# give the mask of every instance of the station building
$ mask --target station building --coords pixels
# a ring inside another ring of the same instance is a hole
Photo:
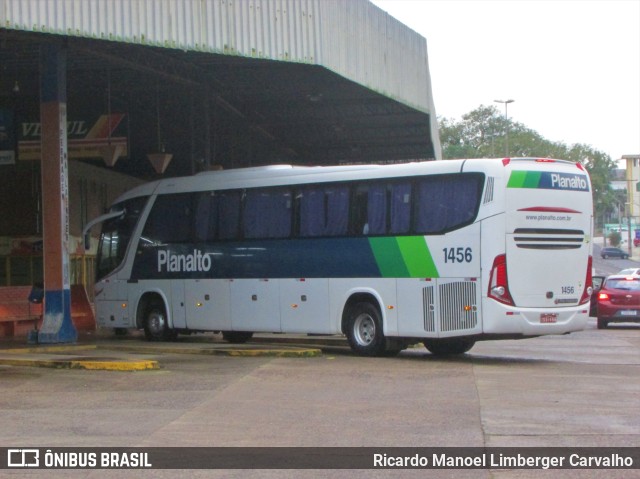
[[[366,0],[68,0],[62,1],[0,0],[0,178],[0,286],[30,285],[43,280],[43,207],[52,203],[68,210],[65,218],[71,282],[85,285],[91,295],[94,251],[85,251],[81,244],[81,232],[89,220],[105,212],[116,197],[133,186],[160,177],[191,175],[203,171],[275,164],[320,165],[441,160],[429,70],[426,39]],[[52,67],[59,96],[56,101],[61,113],[59,159],[44,147],[43,132],[47,123],[45,110]],[[45,187],[62,183],[62,193],[51,195]],[[55,161],[54,174],[42,173],[48,161]]]

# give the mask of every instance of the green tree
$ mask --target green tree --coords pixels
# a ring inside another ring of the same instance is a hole
[[[611,189],[610,183],[616,164],[608,155],[587,145],[581,144],[567,145],[561,142],[554,142],[546,139],[538,133],[522,124],[505,118],[495,106],[482,106],[462,116],[460,121],[444,118],[439,119],[439,130],[444,159],[467,158],[500,157],[504,155],[508,131],[509,157],[535,157],[563,159],[581,163],[590,174],[592,185],[596,224],[601,226],[605,218],[617,210],[619,204],[625,201],[620,195]]]
[[[618,232],[613,232],[608,235],[608,240],[610,245],[614,247],[618,247],[620,245],[622,237],[620,233]]]

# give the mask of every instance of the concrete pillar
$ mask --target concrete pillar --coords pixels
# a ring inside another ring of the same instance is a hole
[[[50,44],[41,47],[40,57],[41,75],[41,162],[43,214],[44,299],[43,318],[42,326],[36,337],[30,335],[29,342],[48,343],[76,342],[77,332],[71,319],[70,270],[69,266],[68,171],[66,97],[66,49],[60,45]]]

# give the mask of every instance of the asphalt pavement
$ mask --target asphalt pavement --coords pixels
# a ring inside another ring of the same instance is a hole
[[[180,337],[174,342],[147,342],[141,332],[132,332],[125,336],[116,336],[109,330],[100,330],[95,332],[87,332],[79,334],[78,340],[73,343],[27,345],[27,337],[0,338],[0,365],[96,370],[127,371],[138,371],[158,369],[162,367],[160,357],[164,354],[180,354],[255,357],[261,356],[276,357],[312,357],[321,355],[323,349],[332,350],[341,349],[348,350],[347,340],[340,336],[320,337],[304,335],[255,334],[250,342],[243,344],[231,344],[223,340],[219,334],[206,334]]]

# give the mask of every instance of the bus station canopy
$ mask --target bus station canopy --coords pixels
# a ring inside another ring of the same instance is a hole
[[[181,175],[218,167],[227,168],[282,163],[306,165],[383,162],[437,159],[439,151],[426,50],[426,40],[365,0],[349,2],[298,1],[282,2],[261,1],[247,2],[206,2],[118,2],[123,10],[106,9],[105,2],[70,0],[57,12],[40,10],[49,2],[0,0],[0,66],[0,107],[11,110],[18,143],[39,120],[39,67],[41,46],[55,41],[67,51],[67,121],[83,121],[86,132],[101,115],[123,114],[118,132],[108,130],[108,135],[123,135],[127,137],[126,151],[112,163],[115,170],[143,178],[155,175],[146,155],[165,151],[173,156],[166,174]],[[191,24],[165,24],[188,13]],[[101,158],[84,158],[102,165]]]

